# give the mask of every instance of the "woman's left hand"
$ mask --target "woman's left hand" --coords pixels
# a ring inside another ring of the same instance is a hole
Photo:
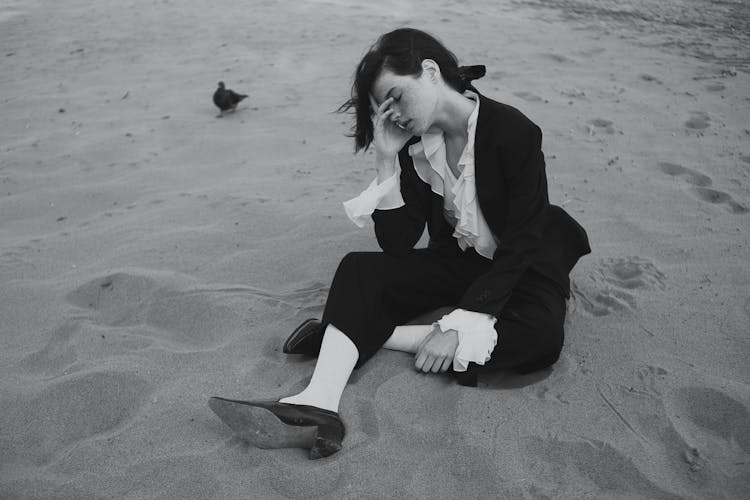
[[[456,350],[458,346],[458,333],[454,330],[449,330],[443,333],[438,326],[435,326],[432,331],[428,334],[417,349],[415,357],[415,368],[426,373],[430,372],[434,373],[445,372],[452,364]]]

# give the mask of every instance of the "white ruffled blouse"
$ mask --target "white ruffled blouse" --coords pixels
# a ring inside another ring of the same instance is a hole
[[[454,228],[453,234],[462,250],[472,247],[482,256],[492,259],[497,243],[487,224],[479,206],[476,194],[474,152],[474,145],[480,98],[474,92],[466,91],[464,95],[476,102],[467,127],[468,139],[457,166],[460,173],[457,178],[447,164],[445,142],[442,132],[422,134],[421,141],[410,146],[408,151],[413,160],[415,171],[424,182],[430,185],[433,192],[444,198],[444,216]],[[466,371],[469,361],[482,365],[489,360],[497,342],[497,334],[494,328],[496,318],[490,315],[461,309],[456,309],[437,322],[442,331],[454,330],[458,332],[459,344],[454,356],[453,371]],[[357,226],[362,227],[375,210],[391,210],[405,205],[400,192],[400,166],[398,162],[395,174],[378,185],[377,178],[357,197],[343,203],[348,216]]]

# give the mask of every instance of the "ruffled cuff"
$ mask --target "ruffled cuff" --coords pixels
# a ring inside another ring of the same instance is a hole
[[[395,174],[378,185],[376,177],[366,190],[356,197],[343,203],[346,214],[358,227],[364,227],[367,220],[376,209],[381,210],[388,210],[398,208],[405,205],[400,190],[400,176],[398,170]]]
[[[490,359],[497,342],[497,333],[494,327],[497,319],[490,315],[461,309],[457,309],[442,317],[437,323],[442,331],[454,330],[458,332],[458,346],[455,353],[453,363],[453,370],[457,372],[466,371],[469,363],[473,362],[483,366]]]

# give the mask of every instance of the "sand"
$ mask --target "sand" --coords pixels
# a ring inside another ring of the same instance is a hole
[[[705,1],[403,2],[220,2],[31,0],[0,3],[0,497],[12,499],[172,498],[750,498],[750,123],[750,71],[747,4]],[[354,64],[379,33],[406,24],[436,33],[467,64],[486,64],[489,74],[476,85],[486,95],[518,107],[543,128],[551,198],[587,227],[594,251],[575,267],[563,356],[553,369],[523,377],[501,374],[481,378],[478,389],[459,387],[450,378],[417,374],[409,355],[383,351],[353,377],[340,408],[349,430],[341,454],[311,462],[302,449],[258,450],[240,441],[208,410],[207,397],[263,398],[287,395],[305,386],[314,362],[281,354],[282,341],[302,319],[320,315],[334,269],[345,252],[377,249],[370,227],[360,230],[345,218],[341,202],[359,193],[373,177],[372,155],[352,156],[348,116],[332,113],[347,96]],[[218,120],[210,98],[218,80],[249,96],[236,112]]]

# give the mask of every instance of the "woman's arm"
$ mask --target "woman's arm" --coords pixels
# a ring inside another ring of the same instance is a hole
[[[372,215],[377,241],[384,252],[396,255],[405,255],[412,250],[423,234],[430,206],[431,192],[429,186],[420,179],[414,169],[412,161],[408,154],[408,145],[398,154],[401,166],[400,181],[400,187],[404,205],[398,208],[390,210],[375,210]]]
[[[539,128],[529,122],[529,126],[514,132],[513,137],[503,142],[513,146],[501,148],[500,155],[501,167],[507,172],[506,177],[508,184],[508,211],[505,227],[501,234],[496,235],[499,241],[493,257],[493,264],[489,271],[478,278],[465,293],[457,306],[463,309],[495,315],[502,309],[521,276],[530,265],[533,256],[541,244],[549,205],[547,183],[541,146],[542,133]]]

